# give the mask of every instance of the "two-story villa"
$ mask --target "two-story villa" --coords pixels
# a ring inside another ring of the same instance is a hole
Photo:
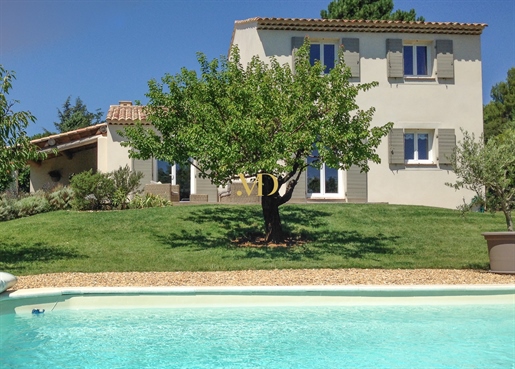
[[[296,187],[292,201],[301,202],[320,200],[350,202],[381,202],[454,208],[464,200],[469,202],[473,194],[465,190],[457,191],[444,185],[455,178],[449,163],[449,156],[461,134],[461,128],[479,135],[483,132],[481,59],[480,36],[486,24],[308,19],[254,18],[235,22],[231,45],[239,47],[242,62],[247,63],[255,54],[264,60],[274,57],[282,64],[293,65],[294,51],[303,44],[305,38],[309,38],[312,61],[319,60],[330,69],[338,53],[338,48],[343,46],[345,63],[350,67],[353,83],[379,81],[379,86],[358,96],[358,105],[363,108],[376,107],[373,123],[380,125],[394,121],[394,128],[377,149],[383,163],[372,164],[369,173],[360,173],[356,167],[346,172],[323,167],[319,170],[310,167]],[[220,190],[205,180],[198,178],[193,168],[183,168],[153,160],[142,161],[128,158],[127,148],[119,146],[122,138],[116,133],[126,125],[141,121],[150,125],[139,106],[133,106],[131,102],[121,102],[109,108],[106,123],[100,127],[83,129],[80,141],[69,140],[70,134],[59,135],[36,141],[42,149],[59,148],[59,142],[64,142],[60,156],[32,165],[31,180],[33,189],[41,188],[48,179],[48,173],[57,171],[72,172],[71,158],[65,151],[82,147],[80,142],[87,142],[90,154],[80,151],[95,170],[110,171],[126,164],[145,173],[144,182],[159,181],[182,186],[181,197],[211,202],[220,201]],[[66,184],[65,172],[59,180]]]
[[[305,198],[336,198],[351,201],[384,202],[400,204],[415,204],[454,208],[465,198],[469,201],[472,194],[465,191],[458,192],[444,185],[454,179],[448,158],[461,134],[460,127],[479,136],[483,132],[481,55],[480,36],[485,24],[308,19],[254,18],[235,22],[231,44],[239,47],[243,64],[256,55],[263,59],[274,57],[282,64],[293,64],[294,51],[303,44],[305,37],[309,38],[312,61],[319,60],[330,69],[333,64],[340,45],[344,48],[344,61],[350,67],[354,83],[377,81],[379,86],[358,96],[358,105],[363,108],[376,107],[374,122],[379,125],[394,121],[394,128],[378,149],[383,163],[371,165],[369,174],[362,174],[355,170],[344,172],[324,168],[320,170],[308,169],[305,180]],[[321,185],[309,187],[310,182]]]

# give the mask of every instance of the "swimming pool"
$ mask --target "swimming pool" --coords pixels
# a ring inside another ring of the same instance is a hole
[[[41,291],[0,300],[0,367],[11,368],[326,368],[507,368],[515,366],[515,286],[483,288],[419,287],[400,288],[305,288],[171,289],[116,289],[97,289]],[[36,306],[45,307],[45,313],[33,315],[30,310]]]

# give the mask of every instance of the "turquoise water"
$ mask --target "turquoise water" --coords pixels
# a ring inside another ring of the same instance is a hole
[[[48,312],[40,316],[7,314],[0,317],[0,368],[56,369],[89,368],[101,369],[138,368],[335,368],[515,368],[515,310],[513,305],[467,305],[463,306],[416,306],[276,307],[189,309],[71,310]]]

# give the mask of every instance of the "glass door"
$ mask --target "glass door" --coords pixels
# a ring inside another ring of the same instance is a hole
[[[164,183],[169,183],[173,185],[179,185],[180,195],[180,201],[189,201],[191,192],[191,165],[182,165],[178,164],[172,165],[168,162],[157,160],[157,181]]]
[[[343,184],[342,182],[343,174],[340,170],[327,167],[324,163],[320,169],[314,167],[310,165],[307,169],[307,193],[308,197],[315,198],[319,197],[320,198],[343,197]],[[316,160],[310,156],[308,159],[308,164],[310,164]],[[314,157],[318,156],[316,149],[313,154]]]

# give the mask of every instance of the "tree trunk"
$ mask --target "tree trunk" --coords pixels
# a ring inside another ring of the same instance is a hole
[[[508,231],[514,231],[513,221],[512,218],[511,214],[511,210],[507,209],[503,209],[503,212],[505,216],[506,220],[507,227]]]
[[[273,180],[267,176],[263,176],[263,195],[261,199],[262,208],[265,225],[265,239],[267,243],[271,242],[278,243],[284,242],[284,238],[281,221],[280,219],[279,208],[281,198],[278,192],[270,196],[266,196],[273,190]]]

